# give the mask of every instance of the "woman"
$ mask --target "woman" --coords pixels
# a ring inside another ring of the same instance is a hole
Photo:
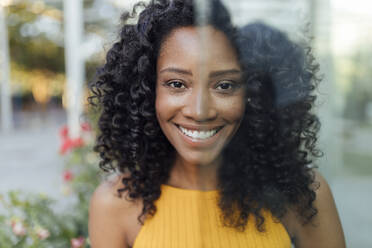
[[[101,108],[99,123],[100,133],[96,147],[102,159],[100,165],[105,171],[118,171],[119,175],[104,182],[98,187],[91,200],[89,225],[92,248],[112,247],[290,247],[292,241],[296,247],[345,247],[343,233],[331,192],[324,178],[311,166],[313,157],[320,153],[315,147],[319,121],[310,111],[316,97],[311,94],[318,80],[315,74],[317,67],[313,62],[310,51],[306,52],[288,40],[285,35],[262,24],[251,24],[238,31],[232,26],[228,12],[219,1],[211,1],[208,21],[202,25],[195,25],[195,12],[192,0],[150,1],[141,12],[135,24],[124,24],[120,34],[120,40],[108,51],[106,63],[100,71],[98,79],[92,88],[91,102]],[[124,23],[135,15],[124,15]]]

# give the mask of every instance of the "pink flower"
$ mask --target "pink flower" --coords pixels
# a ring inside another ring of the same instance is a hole
[[[91,131],[92,127],[91,129],[91,125],[87,122],[83,122],[85,123],[81,123],[81,129],[84,131]]]
[[[67,138],[68,136],[68,127],[69,126],[65,125],[60,129],[60,136],[63,138]]]
[[[65,125],[60,129],[60,132],[59,132],[62,139],[62,143],[59,150],[59,153],[62,155],[66,154],[69,151],[75,148],[83,147],[85,144],[85,143],[82,137],[74,138],[73,139],[69,137],[69,132],[68,127],[69,126]],[[81,126],[81,130],[84,131],[82,134],[84,137],[84,132],[86,132],[91,131],[91,127],[89,123],[82,123]]]
[[[69,150],[73,150],[72,149],[84,146],[84,142],[82,138],[78,137],[80,138],[72,139],[68,138],[64,139],[59,151],[62,155],[69,151]]]
[[[63,181],[65,182],[69,182],[74,178],[74,174],[69,170],[65,170],[63,173]]]
[[[85,238],[83,237],[78,237],[80,238],[75,238],[71,239],[71,248],[83,248],[85,244]]]
[[[24,225],[21,221],[12,221],[11,224],[12,229],[13,233],[17,236],[24,236],[26,233],[26,229]]]
[[[71,140],[69,138],[65,138],[67,139],[64,139],[62,144],[59,150],[60,154],[62,154],[62,155],[66,153],[71,147]]]
[[[84,142],[82,138],[78,137],[80,138],[73,139],[71,140],[71,144],[72,148],[75,148],[84,146]]]
[[[43,240],[49,237],[50,236],[50,232],[46,229],[45,229],[42,227],[39,226],[35,228],[35,230],[37,237],[41,240]]]

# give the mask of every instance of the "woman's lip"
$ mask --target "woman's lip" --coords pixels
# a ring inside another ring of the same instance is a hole
[[[178,128],[180,126],[188,130],[199,131],[208,131],[218,129],[220,129],[224,126],[222,125],[210,125],[206,126],[198,125],[182,124],[175,123],[175,124],[177,127]]]
[[[219,125],[220,129],[216,134],[209,138],[205,139],[197,139],[190,137],[183,133],[177,125],[176,123],[175,128],[177,129],[181,136],[184,141],[190,146],[194,148],[200,148],[207,147],[213,144],[216,140],[220,134],[221,130],[224,126],[220,127]],[[195,128],[194,130],[196,130]]]

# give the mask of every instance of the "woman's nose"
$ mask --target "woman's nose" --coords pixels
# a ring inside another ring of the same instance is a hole
[[[186,101],[183,111],[184,116],[185,116],[195,121],[200,122],[212,120],[216,117],[217,113],[216,109],[214,105],[212,97],[211,97],[208,89],[202,89],[194,88],[190,96]]]

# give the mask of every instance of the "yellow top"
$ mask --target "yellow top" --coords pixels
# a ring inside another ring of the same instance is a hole
[[[282,224],[274,220],[270,212],[264,210],[265,224],[266,232],[262,233],[256,230],[254,217],[251,217],[244,232],[240,232],[233,228],[225,227],[221,223],[219,216],[221,212],[217,204],[218,191],[203,191],[182,189],[166,185],[162,185],[162,189],[161,197],[155,202],[157,210],[154,216],[147,219],[141,229],[134,243],[133,248],[221,248],[281,248],[291,248],[291,242],[288,233]]]

